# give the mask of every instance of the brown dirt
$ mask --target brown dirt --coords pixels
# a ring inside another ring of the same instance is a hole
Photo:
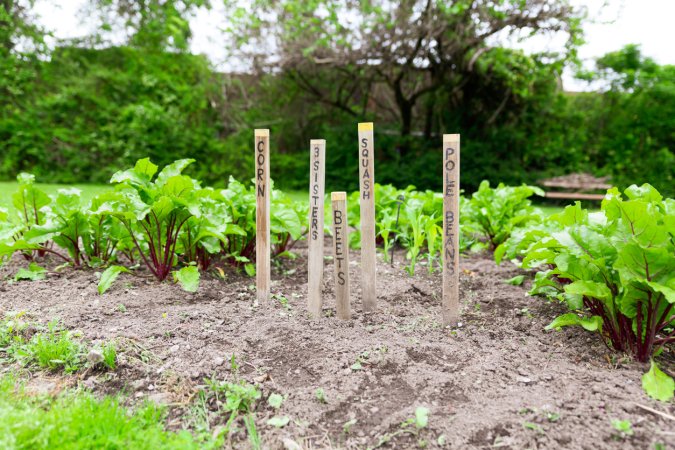
[[[564,307],[525,295],[527,286],[511,286],[503,282],[520,271],[508,262],[498,267],[485,255],[462,258],[461,286],[462,326],[452,330],[440,327],[440,276],[419,265],[416,277],[408,277],[400,263],[392,267],[380,261],[378,269],[378,313],[365,316],[360,309],[358,254],[352,254],[353,320],[343,322],[335,318],[331,262],[327,260],[325,274],[325,317],[315,322],[306,317],[306,249],[299,249],[300,258],[276,266],[271,292],[287,297],[287,308],[278,299],[255,309],[253,280],[226,269],[226,281],[206,275],[197,294],[187,294],[174,284],[153,282],[139,270],[137,275],[123,274],[107,294],[98,296],[94,271],[64,269],[39,282],[0,283],[0,311],[26,311],[41,323],[58,316],[66,327],[79,330],[90,341],[118,339],[123,348],[120,368],[113,374],[85,374],[70,380],[103,393],[127,392],[133,399],[147,397],[170,405],[169,427],[176,428],[189,423],[188,402],[207,376],[232,381],[229,359],[234,354],[240,366],[239,377],[260,385],[263,395],[255,410],[263,441],[271,448],[292,448],[289,439],[306,448],[368,448],[391,436],[384,448],[439,448],[438,437],[444,435],[447,448],[547,448],[588,449],[654,448],[655,443],[675,442],[675,423],[637,408],[635,402],[675,415],[675,405],[651,401],[641,390],[640,378],[646,367],[609,352],[596,336],[577,329],[545,333],[544,328]],[[264,401],[273,391],[286,397],[279,414],[292,418],[290,424],[279,430],[264,424],[275,412]],[[417,434],[399,432],[401,423],[413,416],[417,406],[429,408],[429,426]],[[621,438],[611,424],[612,419],[631,420],[635,435]],[[18,269],[19,259],[0,269],[0,277],[7,279]],[[242,426],[231,442],[236,447],[247,447]],[[673,353],[664,357],[666,371],[675,372]],[[314,394],[321,387],[328,402],[322,405]],[[353,419],[357,420],[346,434],[344,424]]]

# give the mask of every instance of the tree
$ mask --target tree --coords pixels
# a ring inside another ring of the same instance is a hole
[[[391,100],[390,108],[399,124],[405,150],[405,140],[412,134],[414,108],[426,97],[426,120],[425,131],[429,134],[433,113],[433,96],[441,90],[449,90],[451,95],[460,92],[474,75],[477,62],[487,54],[499,37],[506,35],[533,35],[545,33],[562,33],[568,37],[564,52],[547,55],[553,70],[561,71],[563,63],[575,55],[575,50],[580,41],[583,12],[560,0],[458,0],[451,2],[440,0],[377,0],[358,2],[347,0],[273,0],[259,1],[246,10],[230,2],[234,24],[230,29],[233,53],[249,61],[252,69],[269,72],[283,71],[296,80],[299,86],[319,101],[360,117],[365,115],[369,104],[374,100],[368,96],[375,86],[382,86]]]
[[[128,45],[157,50],[165,50],[182,51],[187,50],[191,33],[189,18],[197,9],[203,7],[210,8],[210,0],[90,0],[90,5],[99,15],[101,23],[99,30],[99,39],[104,39],[103,34],[112,30],[111,36],[115,36],[121,32],[128,32]]]

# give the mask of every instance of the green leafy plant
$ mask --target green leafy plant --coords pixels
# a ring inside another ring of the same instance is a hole
[[[157,175],[158,167],[147,158],[138,161],[134,167],[114,174],[110,182],[118,184],[115,195],[100,207],[99,212],[112,215],[124,225],[145,265],[160,282],[166,279],[176,263],[176,248],[178,237],[186,222],[192,217],[199,217],[201,213],[199,199],[197,192],[200,188],[198,182],[187,176],[181,174],[182,170],[193,161],[188,159],[180,160],[168,165]]]
[[[442,237],[443,199],[442,194],[431,191],[416,191],[413,185],[401,190],[389,185],[375,184],[376,232],[377,242],[383,246],[383,258],[389,262],[391,249],[397,244],[406,249],[407,271],[412,277],[420,258],[426,258],[428,270],[432,272],[440,265],[443,242]],[[357,230],[350,234],[350,246],[357,248],[360,244],[360,221],[359,192],[352,192],[348,202],[348,215],[350,224]],[[471,237],[464,233],[463,225],[460,229],[460,251],[466,251],[472,244]],[[460,204],[465,206],[466,200],[460,196]]]
[[[321,388],[317,388],[315,391],[315,396],[319,403],[325,404],[327,403],[327,399],[326,399],[324,390]]]
[[[279,409],[281,407],[284,400],[283,396],[279,394],[273,393],[268,397],[268,404],[275,409]]]
[[[548,328],[558,328],[569,325],[579,325],[589,330],[599,332],[607,345],[618,351],[632,353],[640,362],[645,362],[665,345],[675,341],[673,305],[675,301],[675,267],[672,263],[675,253],[673,217],[675,210],[675,201],[663,198],[652,186],[646,184],[641,187],[632,186],[625,190],[626,200],[615,188],[608,191],[600,212],[590,214],[580,210],[578,205],[568,207],[561,213],[548,218],[561,224],[562,231],[551,233],[530,246],[523,262],[524,267],[543,267],[548,269],[538,274],[533,285],[532,293],[541,293],[564,300],[574,312],[556,319]]]
[[[224,427],[224,434],[229,435],[232,426],[235,420],[241,415],[244,417],[245,425],[248,431],[249,437],[249,441],[255,446],[260,444],[254,419],[254,409],[256,400],[260,399],[261,394],[256,386],[243,382],[236,382],[232,383],[210,379],[206,381],[209,395],[213,395],[218,409],[222,408],[223,412],[229,413],[229,417]],[[234,364],[234,356],[232,361]]]
[[[255,275],[255,266],[251,263],[255,261],[256,227],[255,223],[256,200],[254,186],[247,187],[230,176],[227,188],[220,192],[225,202],[225,214],[230,217],[234,227],[232,233],[224,249],[225,256],[233,265],[245,268],[246,273],[250,276]],[[270,232],[273,257],[288,256],[295,243],[303,237],[307,232],[306,224],[309,206],[302,202],[293,202],[287,195],[280,191],[272,189],[270,204]]]
[[[416,408],[414,417],[411,417],[400,423],[398,430],[394,432],[385,434],[379,438],[377,443],[372,448],[378,448],[389,442],[397,436],[406,434],[418,437],[421,431],[428,427],[429,412],[428,408],[420,406]],[[426,446],[426,440],[420,440],[417,445],[422,448]],[[439,436],[438,442],[444,441],[446,439]]]
[[[632,436],[634,433],[631,422],[628,420],[611,419],[611,423],[615,430],[619,432],[622,437],[627,436]]]
[[[20,268],[15,275],[14,278],[15,281],[23,280],[27,280],[34,281],[45,279],[46,277],[47,270],[34,262],[31,262],[28,268]]]
[[[507,186],[500,184],[495,188],[491,188],[488,181],[483,181],[461,211],[461,219],[466,233],[474,233],[484,240],[487,247],[493,251],[506,241],[516,229],[541,221],[542,215],[537,209],[532,206],[529,198],[533,195],[544,195],[543,191],[537,187],[524,185],[515,187]]]

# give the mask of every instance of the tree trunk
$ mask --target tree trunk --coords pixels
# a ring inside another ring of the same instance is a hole
[[[426,140],[430,140],[433,129],[433,109],[434,105],[432,100],[428,99],[426,103],[425,121],[424,132],[424,136]]]
[[[412,112],[414,104],[414,100],[410,100],[405,97],[401,89],[400,82],[394,86],[394,88],[396,103],[398,107],[401,121],[401,135],[400,156],[403,157],[409,153],[410,149],[410,140],[412,124]]]

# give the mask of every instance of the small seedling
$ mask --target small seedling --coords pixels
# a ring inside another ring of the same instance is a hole
[[[274,393],[269,396],[268,400],[268,404],[275,409],[279,409],[282,405],[284,398],[283,396],[279,394]]]
[[[233,353],[230,359],[230,370],[232,374],[236,376],[237,375],[239,370],[239,366],[236,360],[236,355],[234,354]]]
[[[363,368],[363,364],[366,364],[370,356],[370,352],[369,351],[365,351],[358,355],[356,362],[350,368],[354,371],[362,370]]]
[[[560,414],[555,412],[546,412],[546,417],[548,421],[552,423],[557,422],[560,418]]]
[[[611,422],[613,427],[620,433],[620,437],[632,436],[634,433],[631,422],[627,420],[612,419]]]
[[[287,416],[279,417],[275,416],[268,420],[267,423],[268,425],[273,426],[277,428],[282,428],[287,425],[290,421],[289,417]]]
[[[540,434],[544,434],[544,432],[542,428],[538,425],[534,423],[530,422],[524,422],[523,425],[524,428],[534,431]]]
[[[324,391],[322,388],[317,388],[315,392],[315,396],[319,402],[319,403],[326,404],[327,402]]]
[[[283,308],[289,311],[291,310],[287,297],[280,293],[276,294],[272,294],[272,299],[277,300]]]
[[[42,280],[46,278],[47,270],[44,268],[33,262],[32,261],[29,265],[28,269],[22,268],[18,270],[14,278],[15,281],[25,280],[34,281]]]
[[[117,311],[122,313],[126,313],[127,311],[127,309],[125,305],[123,304],[119,304],[117,307]]]
[[[355,418],[348,421],[343,424],[343,433],[345,434],[349,434],[351,427],[357,423],[357,419]]]
[[[428,416],[429,412],[428,408],[424,407],[418,407],[415,411],[415,418],[410,418],[400,424],[400,427],[405,429],[410,427],[414,425],[417,431],[427,427],[428,423]]]

